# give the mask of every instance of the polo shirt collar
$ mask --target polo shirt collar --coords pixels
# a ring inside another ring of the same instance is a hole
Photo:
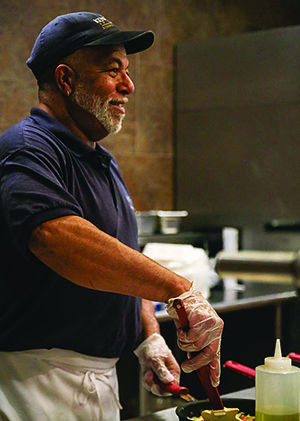
[[[31,110],[31,118],[35,123],[44,128],[52,133],[70,149],[72,153],[81,158],[89,158],[98,162],[99,162],[99,158],[105,166],[109,166],[111,161],[112,157],[104,148],[97,143],[95,149],[92,148],[75,135],[58,121],[52,117],[46,112],[39,108],[33,107]]]

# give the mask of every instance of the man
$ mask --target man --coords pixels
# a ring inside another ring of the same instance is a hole
[[[193,290],[189,281],[167,270],[138,252],[136,223],[134,209],[116,162],[108,152],[96,143],[110,133],[116,133],[120,130],[128,97],[135,89],[129,74],[128,55],[144,50],[153,43],[153,33],[149,31],[122,31],[100,14],[78,12],[57,17],[43,28],[36,41],[27,63],[37,79],[39,87],[39,106],[31,110],[30,116],[4,133],[0,140],[1,265],[0,302],[0,413],[3,419],[12,421],[61,419],[69,421],[98,419],[111,421],[118,420],[120,407],[115,366],[122,354],[135,348],[143,325],[144,341],[134,350],[141,364],[145,386],[154,393],[162,395],[164,382],[179,381],[180,368],[159,332],[151,300],[168,303],[168,310],[177,325],[179,347],[188,352],[199,351],[197,355],[181,365],[187,373],[205,364],[210,364],[210,379],[215,386],[219,380],[219,349],[223,322],[199,292]],[[181,330],[172,305],[175,296],[182,298],[189,320],[189,332]]]

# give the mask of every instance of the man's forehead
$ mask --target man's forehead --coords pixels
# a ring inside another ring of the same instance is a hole
[[[116,61],[121,61],[128,64],[128,60],[127,56],[126,51],[123,45],[119,45],[115,46],[105,46],[85,47],[75,52],[73,55],[74,58],[84,62],[103,63],[108,63]]]
[[[113,47],[110,52],[107,52],[107,55],[103,55],[102,54],[101,59],[105,62],[111,63],[116,61],[124,63],[128,63],[128,57],[125,48],[122,46],[117,47],[119,48]]]

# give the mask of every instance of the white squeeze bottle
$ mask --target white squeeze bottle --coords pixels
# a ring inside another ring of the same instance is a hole
[[[291,365],[291,359],[287,357],[282,357],[281,351],[280,340],[277,338],[275,349],[274,357],[268,357],[264,359],[264,365],[256,366],[255,384],[256,392],[256,410],[255,421],[299,421],[300,405],[300,369]]]

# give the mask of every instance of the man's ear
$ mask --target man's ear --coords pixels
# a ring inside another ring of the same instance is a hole
[[[58,89],[60,90],[63,95],[68,96],[72,93],[73,87],[73,81],[75,77],[75,73],[71,67],[65,64],[61,64],[56,67],[55,72],[55,81]]]

